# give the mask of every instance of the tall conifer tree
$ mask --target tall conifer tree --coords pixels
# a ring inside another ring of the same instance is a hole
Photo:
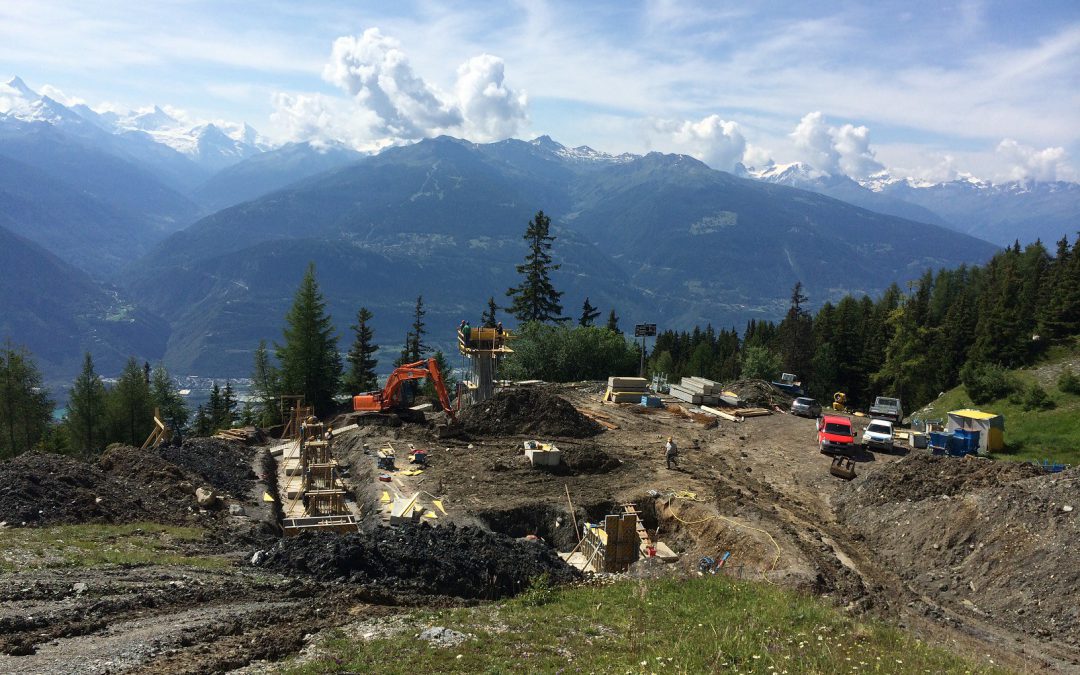
[[[562,308],[560,301],[562,293],[554,289],[549,274],[561,266],[554,263],[550,252],[555,237],[550,234],[550,219],[541,211],[539,211],[529,223],[524,236],[530,247],[524,263],[515,267],[522,277],[521,284],[508,290],[506,294],[513,300],[508,310],[520,323],[533,322],[562,322],[567,319],[561,316]]]
[[[313,406],[317,415],[324,415],[330,412],[334,404],[333,396],[338,391],[342,368],[341,359],[337,349],[337,340],[331,320],[326,311],[326,303],[320,291],[316,280],[314,263],[310,263],[295,296],[293,304],[286,316],[286,324],[283,332],[284,340],[277,348],[277,357],[280,364],[282,389],[284,393],[304,395],[306,403]]]

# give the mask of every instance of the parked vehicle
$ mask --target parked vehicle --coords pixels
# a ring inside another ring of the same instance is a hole
[[[900,399],[888,397],[884,397],[878,396],[869,411],[869,416],[873,419],[885,419],[890,420],[897,424],[901,423],[903,419],[903,412]]]
[[[893,437],[893,423],[889,421],[880,419],[874,419],[868,424],[863,433],[862,443],[864,447],[890,452],[892,451],[894,446]]]
[[[814,399],[806,397],[798,397],[793,400],[790,409],[790,413],[794,415],[806,417],[815,418],[821,415],[822,408],[820,404]]]
[[[817,436],[820,450],[822,454],[852,456],[856,453],[855,435],[850,418],[834,415],[826,415],[818,420],[818,432]]]

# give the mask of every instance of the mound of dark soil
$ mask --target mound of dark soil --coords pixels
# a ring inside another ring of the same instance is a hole
[[[254,481],[257,477],[251,467],[254,450],[238,443],[209,438],[188,438],[179,446],[165,446],[158,449],[158,454],[165,459],[199,476],[216,489],[242,499],[250,490]]]
[[[578,411],[568,401],[541,388],[520,388],[500,392],[487,401],[468,407],[459,416],[460,428],[467,433],[477,435],[535,435],[539,437],[562,437],[581,438],[593,436],[603,431],[603,427]]]
[[[982,488],[1000,486],[1004,484],[1042,474],[1040,469],[1024,463],[944,457],[913,453],[900,461],[891,463],[879,471],[874,472],[862,481],[849,484],[848,493],[839,500],[859,506],[865,506],[910,500],[915,501],[946,495],[952,497]]]
[[[119,523],[145,520],[164,523],[186,523],[200,518],[193,494],[201,479],[153,453],[130,447],[116,447],[109,450],[94,464],[70,457],[45,453],[30,452],[0,464],[0,520],[12,525],[43,525],[85,523]]]
[[[560,448],[561,461],[573,474],[597,474],[608,473],[621,466],[621,461],[595,446]]]
[[[360,533],[343,536],[330,533],[305,533],[281,540],[267,552],[259,564],[263,567],[280,572],[307,574],[323,580],[340,579],[359,584],[368,584],[397,593],[452,596],[470,599],[494,599],[513,595],[527,588],[531,579],[546,572],[553,582],[571,581],[581,575],[564,563],[553,550],[540,543],[515,539],[474,527],[457,527],[452,524],[435,528],[422,525],[377,529],[370,533]]]

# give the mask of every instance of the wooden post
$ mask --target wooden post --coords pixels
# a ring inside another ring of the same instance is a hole
[[[573,527],[577,537],[579,544],[581,540],[581,533],[578,527],[576,520],[576,516],[568,488],[568,485],[564,483],[564,489],[565,489],[571,516],[572,516]]]

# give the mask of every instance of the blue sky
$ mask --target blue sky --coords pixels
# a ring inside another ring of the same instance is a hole
[[[302,2],[59,2],[6,0],[0,7],[0,74],[19,75],[36,89],[121,109],[164,103],[185,110],[191,118],[246,121],[274,139],[334,138],[368,149],[444,132],[483,141],[508,136],[528,138],[545,133],[568,145],[586,144],[611,152],[656,150],[691,153],[717,167],[808,160],[823,170],[864,176],[883,167],[903,175],[946,179],[959,171],[997,180],[1015,177],[1080,179],[1075,167],[1080,149],[1080,2],[630,2],[584,3]]]

